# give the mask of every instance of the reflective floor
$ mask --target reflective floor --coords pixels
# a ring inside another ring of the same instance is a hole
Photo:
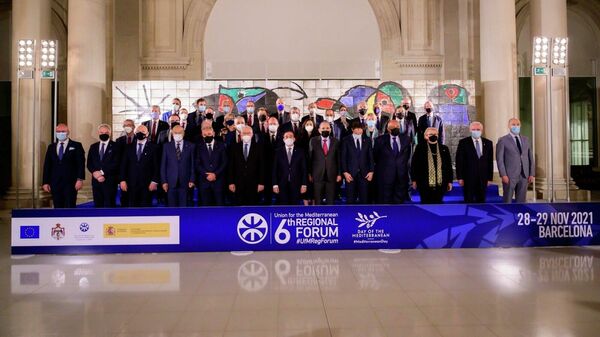
[[[253,337],[288,336],[292,337],[331,336],[600,336],[600,249],[587,248],[447,250],[405,250],[394,253],[374,251],[334,251],[247,253],[166,254],[81,256],[41,256],[11,257],[4,247],[0,259],[0,336],[156,336],[234,336]],[[8,247],[6,222],[2,221],[2,245]]]

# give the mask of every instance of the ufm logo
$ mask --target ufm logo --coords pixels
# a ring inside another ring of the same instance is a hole
[[[80,224],[79,228],[81,232],[87,232],[89,229],[89,224],[84,222]]]
[[[268,229],[268,225],[266,220],[260,215],[256,213],[249,213],[242,217],[238,222],[237,227],[237,231],[238,235],[242,241],[248,244],[256,244],[261,242],[267,235]]]
[[[374,226],[378,219],[387,218],[387,216],[381,216],[375,211],[373,211],[371,215],[361,214],[363,213],[358,212],[357,214],[358,218],[354,218],[359,222],[359,228],[366,226],[366,228],[370,228]]]

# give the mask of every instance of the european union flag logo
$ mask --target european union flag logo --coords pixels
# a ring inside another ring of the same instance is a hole
[[[40,227],[38,226],[29,225],[25,226],[21,226],[20,229],[20,238],[23,239],[39,239],[40,229],[39,231]]]

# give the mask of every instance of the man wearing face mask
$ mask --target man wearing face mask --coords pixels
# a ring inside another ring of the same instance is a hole
[[[172,103],[172,109],[163,113],[161,117],[161,120],[166,122],[167,121],[168,121],[170,116],[173,115],[178,115],[180,112],[181,104],[181,100],[178,98],[173,98]]]
[[[306,159],[304,150],[298,149],[295,145],[295,137],[293,131],[286,131],[283,136],[284,145],[276,149],[274,162],[272,172],[272,191],[276,194],[277,198],[278,204],[283,205],[299,205],[301,198],[301,194],[306,193],[307,189],[307,174]]]
[[[374,151],[374,156],[376,165],[377,189],[377,197],[378,203],[385,204],[399,204],[403,203],[409,199],[408,192],[410,161],[412,151],[411,140],[407,133],[401,133],[400,124],[398,120],[390,120],[387,124],[387,133],[377,139]]]
[[[415,133],[418,129],[418,122],[416,116],[414,112],[410,110],[411,106],[411,101],[409,97],[404,97],[401,104],[402,108],[404,109],[405,117],[408,123],[412,124],[412,128]],[[414,139],[413,142],[414,144]]]
[[[427,142],[420,142],[416,147],[414,155],[412,159],[411,178],[413,181],[413,188],[418,190],[422,204],[430,204],[441,203],[444,195],[447,191],[451,191],[452,187],[453,173],[450,152],[447,146],[439,143],[438,133],[438,129],[434,127],[429,127],[424,131],[424,136]]]
[[[195,145],[188,141],[184,141],[184,131],[182,127],[178,125],[172,128],[172,141],[163,146],[160,172],[162,188],[167,194],[168,207],[181,207],[192,206],[189,202],[189,196],[195,185],[195,170],[194,165],[195,149]]]
[[[245,122],[245,120],[243,116],[239,116],[235,118],[235,122],[234,123],[236,131],[235,134],[236,134],[235,139],[235,143],[241,143],[242,141],[242,131],[246,125]]]
[[[121,160],[121,147],[110,139],[111,133],[110,125],[102,124],[98,127],[98,136],[100,141],[91,145],[88,152],[87,163],[87,169],[92,175],[92,188],[94,204],[95,208],[108,207],[116,207],[116,196],[118,181],[118,176]]]
[[[252,101],[248,101],[246,104],[246,111],[240,116],[244,116],[245,124],[253,128],[253,132],[254,131],[258,130],[259,122],[258,116],[255,111],[255,103]]]
[[[331,128],[331,136],[339,140],[342,140],[342,129],[338,128],[336,124],[335,123],[335,113],[333,109],[327,109],[325,113],[325,121],[326,121],[330,124]]]
[[[340,129],[341,137],[340,139],[344,139],[344,138],[352,133],[351,126],[351,121],[348,117],[347,107],[343,105],[341,105],[339,109],[339,118],[334,122],[335,126],[335,127]]]
[[[226,148],[230,148],[230,145],[236,143],[236,139],[237,133],[235,122],[235,117],[233,113],[227,113],[223,118],[223,127],[221,130],[220,137],[223,141]]]
[[[308,105],[308,109],[309,113],[305,116],[302,118],[302,122],[306,121],[308,119],[312,119],[315,124],[316,125],[320,125],[324,120],[323,116],[319,115],[318,112],[317,105],[313,102]]]
[[[391,120],[397,120],[399,124],[400,128],[400,134],[406,134],[411,138],[411,143],[414,143],[415,130],[413,127],[413,123],[408,119],[406,115],[405,110],[402,106],[397,106],[394,113],[391,117],[386,123],[384,132],[388,132],[387,128],[387,124]]]
[[[176,126],[180,126],[180,119],[179,115],[171,115],[169,118],[169,124],[170,128],[166,130],[164,130],[159,134],[157,142],[158,145],[163,145],[171,141],[172,139],[172,129]]]
[[[273,161],[274,160],[275,150],[283,144],[281,137],[278,133],[278,121],[277,117],[270,117],[263,123],[264,127],[261,128],[267,131],[259,133],[258,144],[263,146],[263,150],[265,163],[264,168],[265,185],[266,187],[263,193],[263,204],[268,205],[273,204],[273,195],[271,185]],[[259,119],[261,119],[263,115],[261,114]]]
[[[438,142],[443,145],[445,141],[444,132],[444,127],[443,122],[440,116],[434,113],[433,105],[431,101],[426,101],[424,105],[424,109],[426,113],[419,118],[418,122],[419,138],[419,143],[421,140],[425,141],[424,137],[424,133],[427,128],[432,127],[438,129]]]
[[[227,165],[227,158],[225,145],[215,137],[212,125],[209,121],[204,121],[201,126],[202,132],[202,138],[196,147],[195,170],[197,175],[198,193],[201,202],[203,206],[220,206],[224,205],[224,190],[225,176]]]
[[[222,102],[222,106],[217,106],[217,111],[221,113],[216,113],[219,115],[215,120],[218,127],[215,131],[215,137],[219,137],[220,136],[221,128],[224,124],[226,115],[233,112],[232,111],[231,102],[228,100],[226,100]]]
[[[160,178],[160,167],[159,146],[149,141],[148,136],[148,129],[143,125],[139,125],[136,131],[136,142],[126,148],[122,158],[120,170],[120,189],[128,193],[129,202],[128,207],[148,207],[152,206],[152,195],[157,189]]]
[[[499,138],[497,143],[496,160],[503,187],[503,199],[505,203],[512,203],[513,195],[518,203],[525,203],[528,185],[533,182],[535,174],[535,167],[534,160],[529,139],[520,134],[521,128],[520,120],[516,118],[510,118],[508,125],[510,130],[508,134]]]
[[[186,121],[188,125],[186,128],[194,140],[200,133],[200,125],[204,119],[204,117],[207,107],[207,103],[204,98],[200,98],[195,101],[197,107],[196,111],[189,114]]]
[[[277,117],[279,124],[282,125],[290,121],[290,113],[287,111],[285,111],[285,106],[284,102],[282,98],[277,98],[276,103],[277,113],[273,116]]]
[[[260,135],[259,139],[266,136],[268,132],[268,126],[267,124],[268,116],[266,108],[262,107],[259,107],[257,113],[258,123],[254,125],[253,129],[255,135]]]
[[[153,105],[151,109],[151,119],[142,123],[149,131],[149,140],[154,143],[157,143],[158,139],[158,135],[163,131],[169,129],[169,125],[167,122],[160,120],[160,107],[157,105]]]
[[[367,105],[365,101],[362,101],[358,103],[357,108],[358,115],[355,120],[359,121],[364,128],[366,125],[366,124]]]
[[[493,142],[482,136],[483,124],[477,121],[470,123],[470,129],[471,135],[460,140],[458,146],[456,154],[456,173],[459,184],[463,187],[464,203],[484,203],[486,200],[486,195],[487,187],[493,179]]]
[[[326,204],[331,205],[334,203],[337,183],[341,182],[341,174],[340,159],[341,153],[339,145],[339,141],[331,136],[331,128],[328,122],[321,122],[319,128],[320,136],[313,137],[310,141],[309,146],[309,181],[314,182],[314,190],[315,204],[318,205],[322,204],[322,200],[326,199]]]
[[[56,126],[55,130],[56,132],[57,142],[49,144],[45,155],[43,171],[42,187],[45,192],[52,194],[53,204],[54,208],[72,208],[76,207],[77,192],[82,188],[85,177],[85,153],[82,144],[69,138],[69,129],[67,125],[61,123]]]
[[[376,102],[373,107],[373,111],[376,117],[376,127],[379,132],[379,134],[381,134],[385,133],[385,127],[389,118],[388,116],[384,116],[383,113],[381,105],[379,102]]]
[[[265,163],[264,159],[263,148],[253,140],[253,131],[251,127],[246,125],[242,129],[241,134],[242,142],[234,144],[231,149],[228,170],[228,177],[229,191],[234,194],[235,204],[239,206],[246,205],[257,205],[259,202],[259,195],[264,189],[264,167]]]
[[[187,109],[185,108],[180,108],[179,114],[180,120],[180,125],[184,130],[184,137],[187,139],[189,131],[188,129],[189,125],[188,121],[187,121],[189,114]]]
[[[123,134],[115,141],[122,149],[123,150],[126,145],[128,145],[132,144],[135,140],[135,135],[134,131],[135,127],[135,122],[131,119],[125,119],[122,124],[123,128]]]
[[[285,123],[280,126],[280,130],[281,134],[282,134],[288,131],[292,131],[295,135],[295,139],[299,139],[300,136],[302,132],[301,126],[302,124],[300,116],[300,112],[299,108],[295,107],[292,107],[290,113],[290,121]]]
[[[203,122],[204,121],[209,120],[212,124],[212,125],[215,135],[219,135],[220,129],[220,125],[223,125],[217,122],[215,110],[211,107],[207,107],[205,111],[204,118]],[[196,137],[194,139],[195,142],[197,142],[201,136],[201,130],[196,133]]]
[[[373,179],[375,165],[374,164],[373,149],[371,143],[367,137],[363,135],[363,129],[359,121],[353,121],[352,126],[352,134],[346,137],[342,140],[341,151],[341,168],[346,184],[346,192],[347,204],[368,204],[369,185]]]

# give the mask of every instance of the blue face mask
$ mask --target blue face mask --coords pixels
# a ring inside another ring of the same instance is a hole
[[[65,132],[57,132],[56,135],[57,139],[62,142],[63,140],[64,142],[67,138],[67,133]]]
[[[369,128],[371,128],[375,127],[376,123],[376,121],[371,120],[367,120],[366,123]]]
[[[285,107],[284,106],[283,104],[281,104],[277,105],[278,112],[279,111],[283,111]]]
[[[254,113],[255,108],[253,107],[247,107],[247,112],[250,113]]]
[[[511,128],[511,132],[516,135],[518,135],[520,132],[520,126],[512,126]]]
[[[204,112],[206,110],[206,106],[202,105],[198,106],[198,111],[200,112]]]
[[[223,108],[223,112],[227,114],[228,113],[230,112],[231,108],[228,106],[224,106]]]
[[[480,138],[482,133],[480,133],[482,132],[478,130],[475,130],[471,131],[471,136],[476,139],[479,139]]]
[[[151,114],[152,119],[158,119],[159,117],[159,112],[153,111]]]

